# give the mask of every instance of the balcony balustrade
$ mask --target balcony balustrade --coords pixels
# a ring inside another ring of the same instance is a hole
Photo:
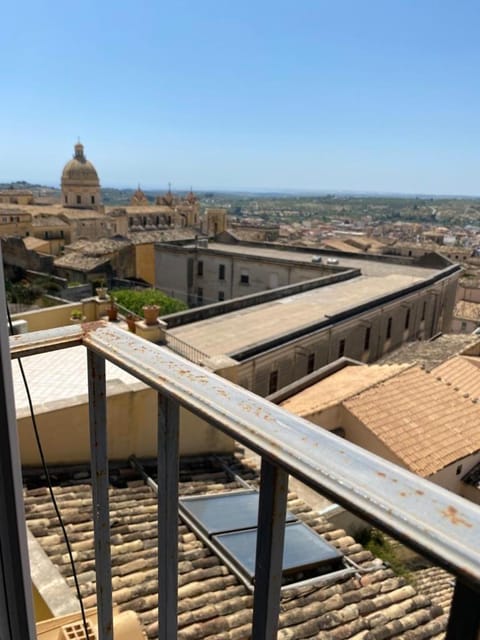
[[[152,344],[115,326],[100,322],[68,327],[11,337],[8,345],[4,302],[0,297],[2,379],[1,384],[1,424],[8,426],[0,431],[0,573],[0,637],[11,639],[35,637],[30,592],[21,491],[21,477],[16,434],[13,395],[8,357],[16,358],[83,344],[88,359],[91,454],[99,640],[110,640],[113,636],[106,417],[107,411],[105,360],[109,360],[158,391],[158,636],[160,640],[171,640],[177,637],[177,579],[178,455],[179,410],[184,407],[262,457],[252,640],[272,640],[277,637],[281,582],[281,568],[288,478],[290,474],[310,487],[380,528],[456,576],[456,583],[446,640],[478,640],[480,625],[480,511],[479,507],[284,410],[279,407],[185,359],[165,347]]]

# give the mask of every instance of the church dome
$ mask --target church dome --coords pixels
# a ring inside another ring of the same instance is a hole
[[[64,167],[62,174],[61,183],[63,202],[64,206],[73,207],[91,208],[100,204],[100,184],[97,172],[92,163],[86,159],[83,146],[79,141],[74,148],[74,156]]]
[[[91,162],[87,160],[84,154],[84,148],[81,143],[77,143],[74,148],[75,152],[74,156],[65,166],[62,173],[62,184],[65,180],[85,184],[85,183],[99,185],[99,179],[95,168]]]

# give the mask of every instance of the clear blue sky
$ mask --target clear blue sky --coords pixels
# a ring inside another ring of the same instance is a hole
[[[79,2],[22,0],[2,6],[0,49],[0,181],[22,179],[58,186],[63,165],[71,156],[78,135],[84,144],[87,157],[96,165],[103,186],[164,187],[170,180],[174,188],[284,188],[426,193],[480,194],[480,5],[478,1],[454,0],[193,0],[153,1],[85,0]]]

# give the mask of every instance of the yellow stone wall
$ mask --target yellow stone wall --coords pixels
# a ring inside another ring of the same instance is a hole
[[[136,245],[135,249],[136,263],[136,277],[141,278],[153,286],[155,285],[155,255],[153,242],[146,244]]]
[[[139,457],[156,457],[157,425],[157,392],[151,389],[138,389],[119,384],[118,389],[109,395],[107,405],[108,453],[111,460],[125,460],[133,454]],[[88,398],[78,398],[78,403],[60,402],[52,402],[37,409],[36,420],[46,459],[48,464],[70,464],[87,462],[90,456],[89,435]],[[180,455],[187,455],[233,452],[234,441],[185,409],[180,410]],[[40,462],[30,416],[23,413],[17,419],[22,465],[38,466]]]

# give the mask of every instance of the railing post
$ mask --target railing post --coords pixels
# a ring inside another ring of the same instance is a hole
[[[112,591],[110,537],[109,506],[109,477],[107,443],[105,359],[89,350],[87,355],[88,363],[89,411],[92,492],[94,535],[96,583],[99,640],[113,640]]]
[[[262,458],[257,537],[252,640],[275,640],[277,637],[283,557],[284,537],[288,488],[288,472]]]
[[[175,640],[177,636],[177,603],[178,581],[178,481],[179,437],[179,403],[158,394],[158,465],[157,469],[158,499],[158,640]]]
[[[456,581],[447,629],[446,640],[480,640],[480,593],[465,585],[459,578]]]
[[[4,279],[2,258],[0,249],[0,474],[0,637],[5,640],[30,639],[36,638],[33,617],[33,606],[27,547],[25,521],[22,494],[22,482],[16,420],[7,325],[6,301],[3,285]]]

